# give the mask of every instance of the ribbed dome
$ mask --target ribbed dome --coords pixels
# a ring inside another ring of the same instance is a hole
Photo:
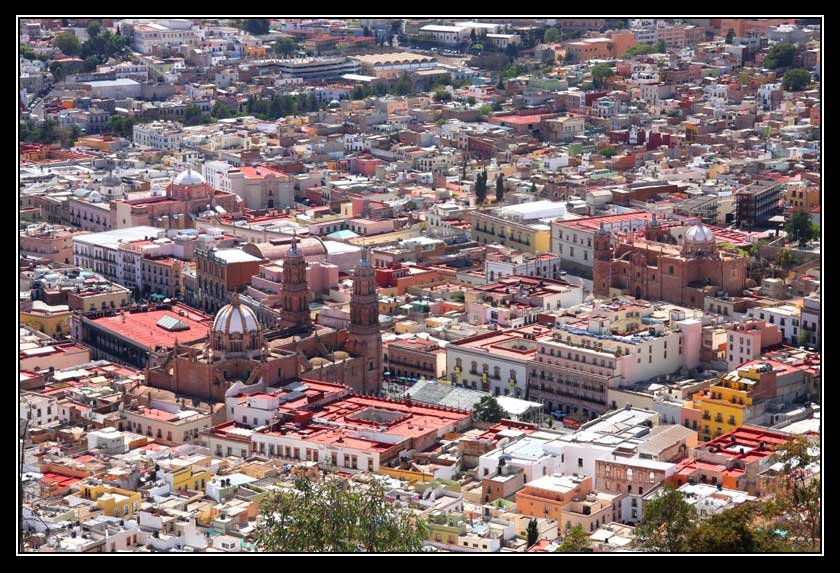
[[[112,173],[107,174],[102,181],[103,186],[110,186],[108,187],[118,186],[122,184],[122,182],[120,178]]]
[[[691,227],[686,231],[685,238],[685,242],[702,243],[706,243],[713,242],[715,237],[711,229],[701,223]]]
[[[205,183],[205,179],[198,172],[188,169],[179,174],[174,180],[173,183],[177,185],[197,185]]]
[[[253,311],[248,307],[237,304],[229,304],[219,310],[214,321],[212,329],[215,332],[221,332],[227,334],[244,334],[250,332],[257,332],[261,329],[259,323]]]

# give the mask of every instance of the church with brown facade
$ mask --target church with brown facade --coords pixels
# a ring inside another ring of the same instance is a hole
[[[655,218],[645,227],[644,236],[635,233],[615,237],[601,226],[594,238],[593,283],[593,295],[607,298],[618,294],[627,294],[641,299],[668,302],[686,307],[703,308],[705,296],[714,296],[721,291],[733,296],[742,294],[747,278],[747,259],[742,256],[718,249],[713,231],[701,222],[687,229],[681,246],[670,243],[670,234]]]
[[[351,321],[347,330],[337,330],[312,323],[309,307],[310,293],[306,277],[306,260],[295,239],[284,260],[281,293],[282,310],[280,328],[266,331],[250,308],[240,303],[238,295],[234,293],[230,304],[219,310],[206,338],[189,344],[176,344],[172,351],[152,355],[147,373],[147,382],[150,386],[211,401],[221,402],[232,385],[258,386],[264,388],[280,386],[302,378],[345,384],[357,392],[364,394],[378,393],[382,383],[382,344],[374,270],[366,256],[357,264],[353,274],[353,289],[350,304]]]

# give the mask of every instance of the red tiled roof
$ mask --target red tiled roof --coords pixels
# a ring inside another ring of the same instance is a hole
[[[133,313],[125,313],[124,318],[119,314],[111,317],[104,317],[92,320],[96,325],[150,348],[157,346],[174,347],[176,339],[181,343],[188,343],[198,340],[207,336],[212,317],[197,314],[193,311],[188,311],[186,316],[179,316],[178,311],[187,309],[177,306],[170,310],[161,310]],[[188,325],[190,329],[179,331],[169,331],[157,325],[158,321],[165,316],[170,316]]]

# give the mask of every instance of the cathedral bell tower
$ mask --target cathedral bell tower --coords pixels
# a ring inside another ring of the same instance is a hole
[[[309,306],[309,290],[306,272],[306,262],[303,252],[298,246],[297,238],[295,233],[292,240],[291,247],[287,252],[284,260],[281,286],[282,322],[284,327],[311,328],[311,316]]]
[[[350,323],[348,330],[347,350],[352,354],[364,358],[362,393],[378,392],[382,384],[382,339],[379,322],[378,296],[376,290],[375,271],[367,258],[367,251],[365,250],[362,258],[354,269],[352,293],[350,305]]]
[[[611,282],[612,251],[611,246],[611,234],[605,230],[602,222],[594,237],[593,244],[594,255],[593,258],[593,295],[597,297],[608,297],[610,292]]]

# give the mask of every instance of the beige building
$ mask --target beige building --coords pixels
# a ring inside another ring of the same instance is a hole
[[[211,415],[189,410],[180,410],[172,412],[154,407],[141,406],[135,409],[128,409],[124,411],[124,422],[120,422],[120,431],[124,426],[127,430],[175,444],[192,443],[199,437],[200,432],[209,429],[211,425]]]

